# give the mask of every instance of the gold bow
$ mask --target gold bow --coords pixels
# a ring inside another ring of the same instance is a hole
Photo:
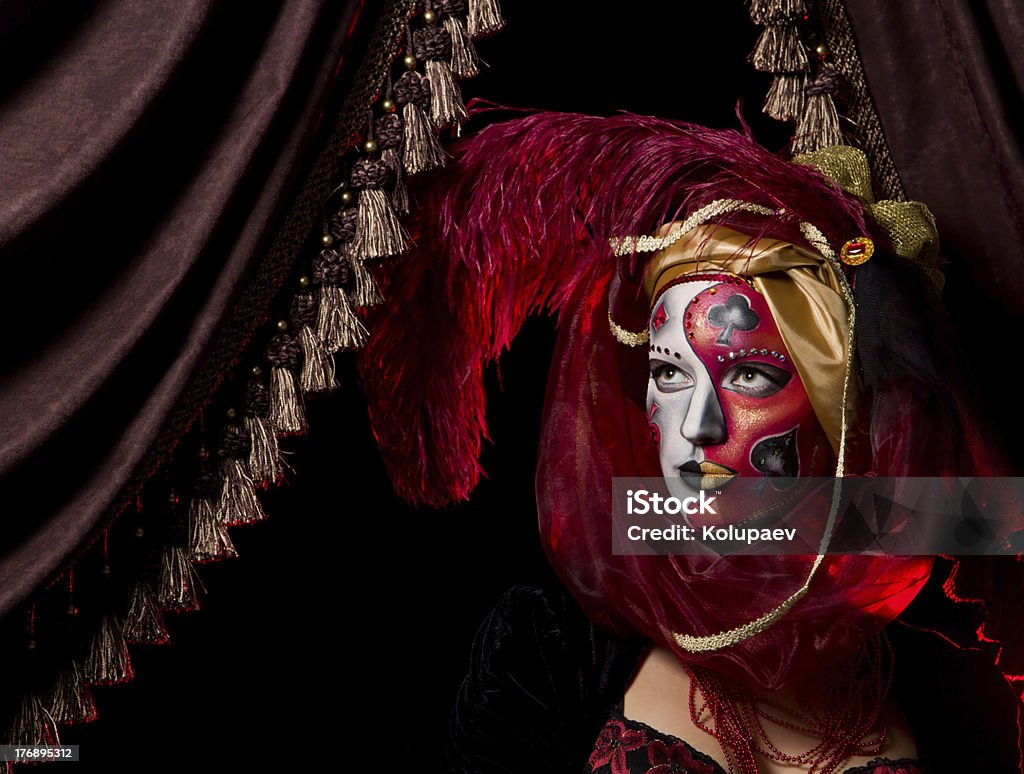
[[[940,292],[944,284],[935,217],[922,202],[886,200],[875,202],[872,190],[870,169],[865,154],[858,149],[848,146],[828,146],[816,151],[794,157],[792,162],[812,166],[835,182],[845,191],[858,197],[863,201],[875,221],[888,235],[896,254],[917,264]]]

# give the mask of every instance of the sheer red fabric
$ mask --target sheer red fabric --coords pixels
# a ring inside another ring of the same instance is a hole
[[[538,510],[542,541],[559,576],[593,620],[619,633],[639,632],[675,652],[681,660],[698,663],[741,681],[770,689],[828,666],[901,613],[928,579],[933,560],[929,557],[828,556],[807,594],[770,629],[725,650],[703,654],[687,653],[675,641],[673,633],[707,635],[725,631],[753,620],[778,606],[802,584],[814,557],[772,557],[616,556],[612,554],[612,477],[661,475],[643,407],[648,372],[646,349],[631,349],[614,340],[606,319],[610,277],[605,274],[570,302],[571,314],[563,320],[550,373],[537,475]]]

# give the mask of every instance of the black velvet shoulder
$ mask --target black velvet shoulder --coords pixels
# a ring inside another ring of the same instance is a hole
[[[447,772],[527,772],[531,774],[581,772],[604,721],[624,692],[628,680],[647,645],[645,639],[615,639],[593,625],[566,592],[515,586],[506,593],[478,631],[472,650],[470,669],[460,689],[452,718],[451,735],[445,755]]]

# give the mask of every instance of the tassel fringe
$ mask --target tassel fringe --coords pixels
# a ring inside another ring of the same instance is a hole
[[[792,19],[805,16],[809,13],[809,0],[752,0],[749,14],[752,21],[761,25],[766,25],[781,19]]]
[[[357,213],[357,222],[354,248],[355,254],[364,259],[388,257],[399,254],[404,251],[405,243],[404,232],[386,193],[381,188],[367,188],[360,192]]]
[[[246,415],[245,420],[245,425],[250,435],[251,443],[248,461],[250,474],[255,484],[261,486],[275,483],[280,477],[282,473],[282,467],[280,457],[280,451],[276,435],[266,422],[257,415]]]
[[[343,290],[337,286],[321,286],[317,325],[317,333],[327,350],[332,353],[344,349],[357,349],[363,347],[368,335],[368,331],[353,310]]]
[[[443,23],[445,30],[449,33],[452,44],[452,54],[450,64],[452,73],[460,79],[467,79],[479,75],[478,58],[475,48],[462,23],[458,18],[450,15],[445,18]]]
[[[446,155],[428,119],[419,107],[412,103],[407,103],[403,109],[403,117],[405,130],[403,164],[406,172],[411,175],[444,166]]]
[[[254,484],[245,468],[245,464],[241,459],[227,458],[222,461],[221,473],[222,483],[221,494],[217,504],[215,522],[225,526],[232,526],[257,522],[266,519],[266,515],[256,494]]]
[[[333,356],[326,351],[321,341],[308,326],[302,326],[299,337],[303,350],[303,365],[300,380],[301,389],[307,393],[322,392],[332,390],[337,386],[335,380],[335,367]]]
[[[165,550],[162,560],[159,582],[158,600],[161,607],[167,610],[182,612],[199,610],[198,577],[185,549],[175,546],[169,546]]]
[[[766,98],[763,112],[777,120],[783,121],[800,119],[804,110],[807,79],[805,73],[783,73],[775,76]]]
[[[294,374],[290,369],[281,367],[271,368],[270,401],[268,420],[279,433],[298,433],[304,431],[306,426],[304,409]]]
[[[758,71],[776,73],[808,72],[809,66],[807,55],[795,24],[784,22],[767,26],[761,34],[751,57],[752,64]]]
[[[7,740],[9,744],[20,746],[51,746],[59,744],[59,737],[54,720],[37,696],[30,694],[24,697],[10,730]]]
[[[351,264],[354,276],[354,283],[353,300],[356,306],[364,308],[380,304],[384,300],[370,271],[360,259],[352,259]]]
[[[497,0],[469,0],[467,26],[467,30],[470,36],[474,38],[498,31],[505,25],[505,21],[501,13],[499,4]]]
[[[84,675],[87,682],[93,684],[115,684],[129,681],[135,676],[127,645],[121,625],[116,616],[109,614],[104,616],[93,640],[90,652],[85,663]]]
[[[431,87],[431,118],[435,126],[439,128],[462,124],[468,117],[461,93],[452,71],[448,63],[441,60],[427,60],[425,64],[426,71]]]
[[[410,210],[410,205],[408,191],[404,181],[403,171],[398,149],[394,147],[382,150],[381,157],[393,172],[394,178],[394,185],[392,193],[392,200],[396,213],[403,215],[408,214]]]
[[[51,696],[50,705],[50,715],[56,723],[72,725],[93,722],[97,717],[96,707],[90,690],[84,679],[82,671],[77,662],[73,661],[58,674]]]
[[[155,593],[147,582],[141,581],[135,587],[132,594],[128,613],[124,627],[124,634],[129,643],[155,645],[162,645],[170,643],[170,636],[165,624]]]
[[[203,499],[192,500],[189,517],[189,546],[192,560],[197,563],[207,563],[237,556],[236,550],[225,525],[219,521],[209,500]]]
[[[797,128],[792,145],[792,154],[797,155],[812,152],[826,146],[843,144],[844,140],[840,127],[839,117],[831,94],[823,92],[814,94],[808,94],[804,113]]]

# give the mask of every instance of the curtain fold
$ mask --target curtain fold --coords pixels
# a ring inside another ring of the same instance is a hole
[[[880,0],[845,0],[864,70],[893,159],[909,198],[926,202],[936,216],[944,250],[953,259],[952,274],[966,278],[972,294],[987,297],[1008,321],[1024,319],[1024,279],[1018,252],[1024,240],[1024,134],[1020,108],[1024,101],[1024,13],[1016,0],[983,0],[969,4],[960,0],[907,0],[897,3]]]
[[[143,462],[173,409],[180,410],[187,385],[224,322],[226,311],[251,279],[270,234],[306,162],[326,102],[336,82],[362,3],[294,0],[266,4],[188,0],[108,0],[74,8],[54,0],[0,4],[0,213],[0,321],[6,331],[0,391],[0,616],[5,615],[66,560],[109,509]]]

